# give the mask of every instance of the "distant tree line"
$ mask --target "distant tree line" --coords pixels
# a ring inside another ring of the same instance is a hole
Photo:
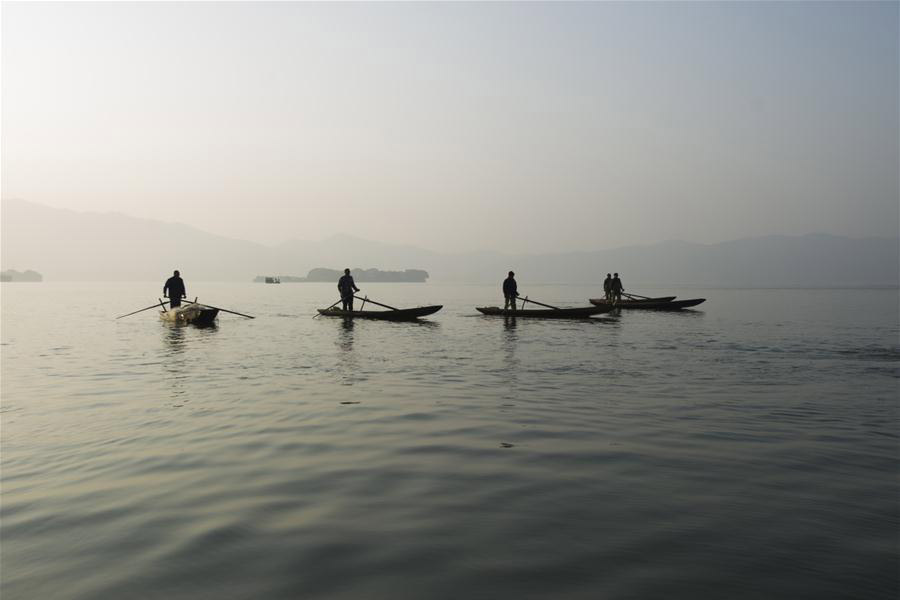
[[[40,282],[43,280],[43,276],[38,272],[31,270],[21,272],[14,270],[6,270],[1,272],[0,273],[0,281],[5,282]]]
[[[377,269],[361,269],[357,268],[350,270],[355,282],[425,282],[429,276],[427,271],[419,269],[408,269],[401,271],[384,271]],[[282,275],[277,276],[282,283],[297,282],[336,282],[343,274],[343,270],[323,268],[314,268],[304,277]],[[256,276],[253,281],[259,283],[265,282],[267,276]]]

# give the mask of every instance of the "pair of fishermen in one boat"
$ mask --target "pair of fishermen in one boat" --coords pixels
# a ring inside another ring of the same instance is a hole
[[[621,302],[624,289],[623,285],[618,273],[613,276],[608,272],[606,278],[604,281],[604,290],[606,302],[612,304]]]
[[[705,301],[705,299],[692,299],[675,301],[675,296],[651,298],[624,293],[624,287],[618,273],[612,275],[608,273],[604,282],[604,298],[589,299],[591,303],[597,306],[605,306],[620,308],[675,311],[695,306]],[[623,301],[623,295],[627,298]]]
[[[591,303],[597,306],[606,306],[612,309],[635,309],[669,311],[678,311],[685,308],[689,308],[705,302],[705,299],[700,298],[681,300],[675,300],[676,296],[671,296],[652,298],[643,297],[630,294],[624,294],[628,299],[615,302],[609,302],[607,298],[594,298],[590,299]]]

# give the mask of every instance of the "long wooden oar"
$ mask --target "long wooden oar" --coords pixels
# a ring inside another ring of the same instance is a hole
[[[523,300],[525,302],[529,302],[548,308],[559,310],[561,308],[554,306],[535,301],[530,299],[526,296]]]
[[[155,304],[146,308],[141,309],[127,314],[116,317],[118,319],[129,316],[148,310],[162,306],[164,311],[165,309],[164,303],[161,299],[159,304]]]
[[[393,310],[399,310],[399,309],[388,305],[377,302],[367,298],[358,298],[360,297],[354,295],[354,299],[355,298],[364,302],[368,302],[379,306]]]
[[[222,308],[202,303],[205,306],[224,312],[252,319],[256,317]],[[184,300],[187,304],[201,304],[195,301]]]
[[[622,295],[631,298],[636,298],[648,300],[653,299],[648,297],[635,294],[631,294],[623,292],[622,291]]]
[[[339,299],[339,300],[324,310],[328,311],[342,301],[344,299]],[[321,315],[322,314],[317,312],[317,314],[312,317],[314,319]]]

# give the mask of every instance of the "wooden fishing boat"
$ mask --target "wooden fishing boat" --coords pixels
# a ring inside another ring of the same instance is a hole
[[[219,309],[196,303],[190,303],[171,309],[166,310],[159,313],[161,320],[175,324],[191,324],[199,326],[207,326],[213,324],[219,312]]]
[[[627,309],[636,309],[666,311],[675,311],[695,306],[706,301],[702,297],[697,299],[677,300],[662,302],[642,302],[638,303],[624,302],[613,307]],[[590,299],[593,304],[600,306],[611,307],[604,299]]]
[[[635,298],[622,300],[616,305],[621,307],[628,306],[632,306],[638,304],[669,302],[673,301],[677,296],[669,296],[667,297],[648,298],[642,299]],[[588,300],[595,305],[604,305],[608,304],[605,298],[593,298]]]
[[[360,318],[399,321],[403,321],[414,320],[424,316],[430,315],[442,309],[442,305],[434,305],[412,308],[370,311],[366,310],[345,311],[341,309],[334,307],[326,309],[317,309],[318,313],[323,316],[350,318]]]
[[[608,306],[577,307],[579,308],[537,309],[508,310],[497,307],[475,307],[478,311],[485,315],[492,316],[517,317],[528,318],[587,318],[593,315],[605,313],[611,311],[613,307]]]

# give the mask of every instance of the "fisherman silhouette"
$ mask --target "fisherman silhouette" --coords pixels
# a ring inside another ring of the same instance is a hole
[[[184,282],[180,276],[180,272],[176,269],[172,277],[171,277],[165,282],[162,296],[170,298],[170,307],[175,308],[181,306],[181,299],[187,296]]]
[[[516,299],[519,295],[517,291],[517,284],[514,278],[514,272],[510,271],[507,278],[503,282],[502,288],[505,301],[504,310],[509,310],[516,311]]]
[[[337,286],[341,296],[342,310],[347,311],[353,311],[353,305],[354,293],[360,291],[350,274],[350,268],[344,268],[344,274],[339,280]]]

